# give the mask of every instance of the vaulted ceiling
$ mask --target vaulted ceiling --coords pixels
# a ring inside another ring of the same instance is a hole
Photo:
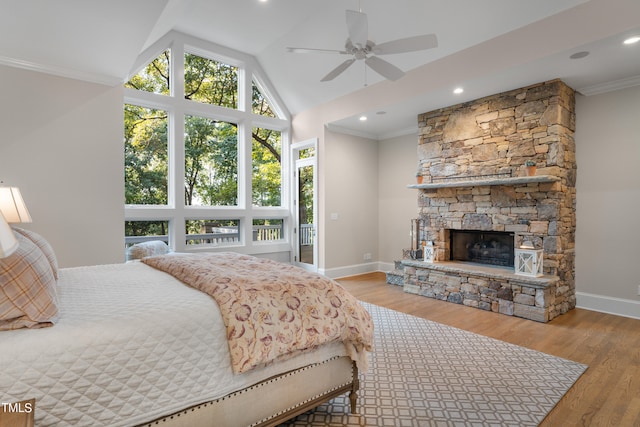
[[[623,39],[640,34],[640,0],[548,0],[526,1],[500,0],[182,0],[0,0],[0,64],[13,66],[112,85],[120,84],[131,75],[137,56],[171,29],[255,56],[292,115],[336,99],[375,90],[381,84],[404,92],[409,81],[415,94],[396,99],[377,100],[372,111],[363,110],[335,120],[332,126],[374,136],[392,135],[414,125],[416,115],[428,110],[558,77],[584,95],[640,84],[640,44],[622,45]],[[436,33],[439,43],[436,49],[385,56],[387,60],[407,72],[407,76],[395,82],[387,82],[359,61],[331,82],[320,82],[321,78],[346,58],[340,55],[288,53],[287,46],[342,50],[347,36],[345,9],[360,10],[368,15],[370,39],[378,43],[422,34]],[[363,112],[373,117],[364,125],[356,119]],[[578,52],[590,52],[587,56],[576,59],[569,58]],[[453,96],[452,89],[459,86],[466,92]]]

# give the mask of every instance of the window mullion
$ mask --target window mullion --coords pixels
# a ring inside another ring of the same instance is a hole
[[[250,65],[244,63],[244,66],[239,68],[238,80],[239,90],[239,108],[243,115],[244,119],[241,126],[242,130],[239,136],[239,159],[243,159],[239,164],[239,176],[243,177],[244,181],[240,183],[241,192],[240,196],[246,216],[245,214],[243,227],[245,239],[245,244],[248,248],[253,245],[253,240],[252,236],[253,228],[252,199],[252,172],[253,168],[252,151],[252,134],[253,124],[251,120],[252,112],[252,82],[253,70]]]
[[[238,202],[238,207],[245,212],[245,217],[241,224],[246,244],[251,246],[252,215],[251,216],[252,200],[252,161],[251,138],[251,128],[250,123],[244,122],[239,123],[238,132]]]
[[[185,231],[184,182],[185,157],[184,140],[184,111],[182,107],[184,103],[184,49],[182,43],[175,43],[172,49],[171,74],[171,102],[173,107],[170,113],[170,123],[171,129],[169,146],[170,159],[169,164],[170,204],[174,209],[175,214],[170,225],[170,241],[173,248],[177,251],[184,251],[186,247]]]

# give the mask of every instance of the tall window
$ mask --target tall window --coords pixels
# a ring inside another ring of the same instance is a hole
[[[281,133],[277,131],[266,129],[254,128],[252,132],[253,144],[252,143],[253,172],[252,179],[253,185],[252,192],[254,206],[280,206],[281,202],[281,180],[282,170],[281,165],[282,161],[281,150]]]
[[[176,39],[166,44],[172,46],[155,57],[149,58],[146,65],[125,84],[124,124],[125,184],[125,239],[128,245],[145,240],[165,239],[175,250],[198,250],[234,246],[250,254],[258,245],[261,253],[268,252],[289,251],[286,230],[290,223],[287,189],[287,168],[283,162],[288,145],[290,120],[284,109],[278,105],[260,80],[260,70],[253,58],[247,56],[227,57],[205,47],[202,42],[175,33]]]
[[[125,104],[124,108],[125,162],[125,196],[127,204],[152,205],[167,205],[168,184],[168,142],[167,138],[168,124],[168,115],[166,111]]]
[[[196,116],[185,116],[184,144],[185,154],[185,205],[192,206],[236,206],[238,202],[238,145],[237,124]]]

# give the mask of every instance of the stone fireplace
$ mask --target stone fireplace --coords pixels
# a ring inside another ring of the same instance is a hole
[[[421,241],[432,242],[435,248],[435,261],[431,263],[409,259],[402,260],[403,278],[404,291],[496,312],[546,322],[575,307],[574,258],[576,171],[574,133],[575,128],[574,91],[558,79],[422,114],[418,118],[420,133],[418,148],[418,173],[423,176],[423,183],[408,185],[417,190]],[[513,274],[513,250],[526,241],[543,250],[543,277],[529,277]],[[534,176],[526,175],[525,164],[529,159],[538,167]]]

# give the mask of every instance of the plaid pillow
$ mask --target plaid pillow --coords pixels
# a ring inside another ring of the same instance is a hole
[[[46,239],[37,233],[33,231],[20,228],[16,227],[11,227],[14,231],[19,233],[26,237],[34,243],[43,253],[48,260],[51,266],[54,277],[57,281],[58,277],[58,265],[57,258],[54,251],[52,247]]]
[[[29,239],[21,234],[16,232],[16,238],[19,243],[18,249],[10,256],[0,260],[0,330],[6,330],[24,328],[36,328],[50,326],[56,321],[58,316],[56,283],[50,263],[40,248]]]

